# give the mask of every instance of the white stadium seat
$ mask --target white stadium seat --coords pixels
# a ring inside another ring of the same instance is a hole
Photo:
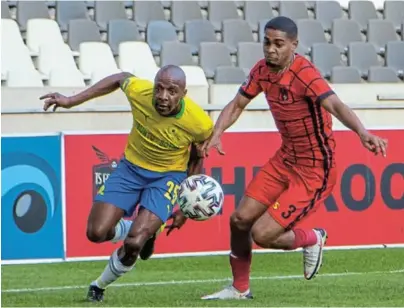
[[[30,50],[35,53],[38,53],[40,46],[49,44],[54,45],[61,45],[65,44],[58,25],[56,21],[49,19],[30,19],[27,23],[27,45]]]
[[[25,69],[21,70],[10,70],[8,73],[7,79],[6,83],[8,87],[43,87],[43,84],[40,73],[34,69]]]
[[[181,66],[181,67],[185,73],[187,82],[187,85],[194,86],[208,86],[208,83],[204,72],[202,68],[198,66]]]
[[[77,71],[77,66],[74,60],[70,47],[66,43],[61,45],[44,45],[40,46],[39,51],[37,62],[39,71],[48,76],[52,69],[71,69],[69,70],[76,69]]]
[[[50,71],[49,76],[49,83],[48,81],[49,86],[54,87],[84,87],[85,85],[84,79],[82,73],[76,68],[71,68],[64,67],[66,68],[55,68]]]
[[[93,71],[97,70],[101,65],[104,70],[113,70],[118,69],[117,65],[114,58],[112,51],[109,45],[105,43],[99,42],[86,42],[80,44],[79,50],[80,54],[79,63],[79,67],[82,73],[86,75],[91,75]]]
[[[148,44],[144,42],[124,42],[119,45],[119,67],[124,71],[132,73],[138,77],[153,80],[155,75],[158,70],[158,66],[156,64],[150,48]]]
[[[121,72],[121,70],[117,68],[115,69],[109,69],[100,68],[93,70],[93,72],[91,74],[91,82],[89,83],[93,84],[110,75],[115,74]]]

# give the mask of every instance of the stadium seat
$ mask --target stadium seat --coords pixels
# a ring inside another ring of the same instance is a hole
[[[385,51],[385,45],[390,41],[395,41],[398,39],[396,33],[394,26],[392,22],[387,20],[369,20],[367,31],[367,38],[368,42],[374,45],[377,52],[384,53]]]
[[[190,20],[185,22],[184,32],[185,42],[191,46],[193,54],[194,54],[199,52],[200,44],[202,42],[217,42],[215,30],[211,22],[207,20]]]
[[[386,66],[387,66],[395,70],[396,74],[397,74],[402,77],[404,76],[404,42],[400,41],[397,41],[393,42],[388,42],[387,45],[385,57],[386,61]]]
[[[45,1],[17,1],[17,21],[22,31],[26,31],[26,25],[28,20],[31,19],[41,18],[48,19],[50,18],[48,9],[46,5]]]
[[[84,81],[83,76],[80,71],[76,68],[77,69],[71,68],[55,68],[50,71],[49,76],[48,85],[51,87],[82,87],[86,86]]]
[[[318,20],[322,25],[323,29],[327,31],[331,30],[333,20],[342,18],[342,9],[338,1],[316,1],[315,8],[315,12],[316,20]]]
[[[108,67],[110,68],[102,67],[97,67],[91,72],[90,79],[90,84],[92,85],[96,83],[102,79],[113,74],[115,74],[121,72],[121,70],[116,67]]]
[[[26,42],[29,49],[34,53],[38,53],[40,46],[49,44],[56,45],[65,45],[63,38],[61,34],[60,29],[56,21],[49,19],[30,19],[27,23],[27,27]]]
[[[208,10],[209,14],[208,14],[210,22],[212,23],[216,31],[220,31],[222,28],[222,22],[227,19],[239,19],[240,17],[238,13],[236,5],[234,1],[208,1]]]
[[[370,67],[375,66],[380,66],[378,59],[377,54],[372,44],[363,42],[354,42],[349,44],[348,52],[349,66],[356,67],[360,71],[362,76],[366,76],[368,71]]]
[[[399,30],[402,22],[404,21],[404,1],[393,1],[389,0],[384,2],[384,19],[391,21],[396,29]]]
[[[8,71],[7,79],[6,84],[9,87],[42,87],[44,86],[40,75],[39,72],[34,69],[29,69],[25,68],[21,70],[12,70]]]
[[[266,1],[246,1],[244,9],[245,19],[249,24],[251,29],[254,31],[258,31],[258,25],[260,20],[269,20],[274,17],[271,6],[270,2]]]
[[[288,17],[296,21],[300,19],[309,19],[309,17],[307,9],[305,3],[302,1],[280,1],[279,10],[279,15]]]
[[[119,19],[127,19],[125,7],[123,1],[119,1],[113,0],[115,1],[95,1],[95,20],[98,25],[102,30],[106,30],[109,21]]]
[[[342,65],[341,57],[339,48],[333,44],[323,43],[314,43],[311,52],[313,64],[317,67],[323,76],[327,77],[331,77],[331,71],[334,66],[338,66]]]
[[[11,19],[11,15],[10,12],[9,7],[6,1],[1,1],[1,18],[4,19]]]
[[[179,30],[183,30],[185,22],[189,20],[202,20],[203,18],[199,5],[196,1],[173,1],[171,8],[171,19],[174,26]]]
[[[207,87],[208,85],[204,72],[202,68],[198,66],[181,66],[186,76],[188,86],[203,86]]]
[[[395,72],[392,68],[386,67],[370,67],[368,74],[368,81],[371,83],[389,83],[400,82],[400,81]]]
[[[150,21],[159,20],[165,20],[164,9],[160,1],[134,1],[134,18],[139,28],[139,30],[144,31]]]
[[[374,19],[378,19],[377,13],[373,2],[371,1],[362,1],[354,0],[349,2],[349,18],[354,20],[358,22],[361,28],[361,30],[366,30],[368,23],[369,20]]]
[[[330,81],[333,83],[360,83],[362,82],[361,75],[358,69],[354,67],[336,66],[338,67],[333,67],[331,71],[331,77]]]
[[[45,75],[49,75],[52,70],[72,70],[76,69],[77,71],[77,66],[74,60],[71,50],[67,44],[57,45],[47,44],[43,45],[39,48],[39,52],[37,60],[38,70]]]
[[[139,78],[143,78],[150,79],[152,75],[153,78],[158,69],[151,51],[149,45],[144,42],[124,42],[119,45],[119,56],[118,60],[120,69],[132,73]]]
[[[153,54],[158,55],[161,50],[161,44],[166,41],[179,41],[174,26],[170,22],[161,20],[157,21],[150,21],[147,27],[146,34],[147,43],[149,44]]]
[[[244,72],[241,68],[237,67],[234,67],[220,66],[216,68],[215,73],[214,79],[216,84],[241,84],[246,80],[246,76]]]
[[[237,52],[238,43],[243,42],[254,42],[254,38],[250,27],[247,21],[243,20],[236,19],[232,20],[223,20],[223,32],[222,37],[225,44],[229,49],[232,54]]]
[[[224,43],[219,43],[205,42],[201,44],[199,57],[200,61],[200,65],[203,69],[207,78],[213,78],[215,70],[218,66],[232,66],[232,63],[229,50]]]
[[[114,55],[118,55],[119,51],[119,44],[123,42],[130,41],[140,41],[141,39],[138,28],[135,22],[131,20],[125,19],[120,19],[116,20],[109,20],[108,25],[107,31],[108,43],[112,50]]]
[[[172,4],[171,2],[173,1],[161,1],[161,3],[163,7],[163,8],[168,9],[170,9]]]
[[[265,28],[265,26],[269,20],[265,19],[261,20],[260,20],[258,24],[258,37],[260,42],[263,42],[265,34],[264,32]]]
[[[175,42],[163,42],[160,56],[161,66],[164,66],[170,64],[179,66],[184,65],[190,66],[194,65],[192,57],[192,50],[191,46],[185,43]]]
[[[79,20],[70,20],[68,26],[68,41],[69,45],[73,51],[78,51],[81,43],[86,42],[101,42],[101,39],[99,29],[97,25],[94,21],[88,20],[83,19],[83,20],[77,19]]]
[[[239,67],[245,71],[243,72],[247,75],[256,63],[257,62],[264,57],[263,55],[262,44],[260,43],[251,43],[246,42],[248,43],[239,43],[238,46],[238,67]]]
[[[100,63],[102,63],[102,69],[108,71],[112,71],[118,69],[111,49],[108,44],[101,42],[84,42],[80,44],[79,49],[80,54],[79,61],[79,68],[82,73],[86,75],[91,75],[95,71],[100,68]]]
[[[79,19],[89,19],[88,10],[87,12],[87,7],[84,1],[56,1],[56,20],[60,27],[62,31],[68,31],[68,24],[70,20]]]
[[[315,20],[301,19],[297,20],[297,24],[299,33],[299,46],[305,53],[309,53],[311,49],[312,44],[317,43],[326,43],[326,39],[324,33],[324,31],[320,22]]]
[[[332,22],[332,37],[331,42],[340,48],[340,52],[346,52],[348,47],[349,43],[354,42],[362,42],[362,37],[359,23],[353,20],[337,19]]]

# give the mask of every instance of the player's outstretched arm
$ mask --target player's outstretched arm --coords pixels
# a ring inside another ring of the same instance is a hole
[[[363,145],[370,151],[374,152],[376,155],[380,153],[384,156],[386,156],[387,140],[381,138],[372,134],[367,131],[362,123],[353,110],[343,103],[336,94],[332,94],[322,101],[322,106],[329,112],[333,115],[340,121],[348,128],[357,133],[360,138]]]
[[[81,104],[87,101],[110,93],[118,89],[126,79],[132,75],[126,72],[121,73],[113,74],[101,80],[92,86],[77,94],[69,97],[63,95],[59,93],[50,93],[40,97],[41,100],[45,99],[43,108],[45,112],[46,111],[53,106],[53,112],[59,107],[68,109]]]

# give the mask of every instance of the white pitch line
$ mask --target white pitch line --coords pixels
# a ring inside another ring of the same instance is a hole
[[[230,281],[230,278],[220,278],[218,279],[212,279],[190,280],[180,280],[145,282],[123,283],[112,284],[110,287],[130,287],[153,286],[178,285],[187,284],[200,284],[220,282],[226,282]],[[57,291],[88,288],[90,285],[78,285],[74,286],[47,287],[37,288],[33,288],[11,289],[1,290],[2,293],[21,293],[36,292]],[[319,275],[318,277],[338,277],[358,275],[377,274],[389,274],[404,273],[404,269],[398,269],[400,270],[385,271],[363,272],[328,273]],[[251,280],[275,280],[298,279],[303,278],[303,275],[286,275],[282,276],[263,276],[251,277]]]

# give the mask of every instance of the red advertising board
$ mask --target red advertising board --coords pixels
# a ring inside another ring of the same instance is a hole
[[[321,226],[327,229],[330,237],[328,244],[334,246],[383,244],[404,243],[404,150],[403,145],[404,131],[383,130],[375,132],[389,140],[388,158],[376,157],[362,148],[358,137],[351,132],[343,131],[336,132],[337,152],[336,157],[339,174],[338,184],[331,197],[327,199],[325,205],[301,225],[308,227]],[[180,231],[175,231],[168,237],[163,233],[157,240],[156,253],[173,253],[229,250],[229,216],[242,196],[246,184],[251,180],[254,172],[272,156],[280,145],[279,135],[274,132],[253,132],[251,133],[227,133],[223,138],[223,145],[227,155],[220,156],[213,152],[205,164],[206,174],[211,175],[221,183],[225,192],[225,202],[222,215],[215,217],[208,221],[202,222],[189,221]],[[109,243],[93,244],[86,239],[86,223],[96,189],[102,184],[121,157],[128,135],[106,134],[104,135],[65,135],[66,193],[67,252],[67,257],[108,256],[117,246]]]

